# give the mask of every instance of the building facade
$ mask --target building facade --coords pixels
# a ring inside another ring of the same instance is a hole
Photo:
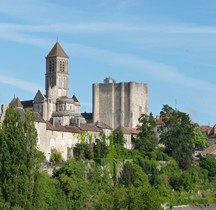
[[[124,146],[128,149],[132,149],[131,136],[137,134],[136,129],[129,128],[136,128],[140,115],[148,112],[148,88],[147,84],[131,82],[125,83],[117,83],[111,78],[106,78],[103,84],[93,84],[93,113],[85,113],[81,116],[80,108],[81,104],[75,95],[71,97],[68,96],[69,90],[69,58],[59,43],[57,41],[46,57],[45,90],[45,94],[38,90],[33,100],[24,101],[20,101],[19,98],[14,97],[10,103],[2,106],[0,117],[0,125],[3,122],[7,108],[12,107],[18,110],[23,120],[25,120],[25,110],[29,109],[35,112],[35,125],[37,132],[37,146],[40,151],[44,152],[47,161],[49,161],[52,153],[56,151],[60,151],[64,160],[73,156],[73,149],[77,143],[83,142],[83,135],[86,142],[96,143],[96,140],[100,140],[105,134],[107,144],[109,145],[109,134],[117,128],[122,130],[126,141]],[[86,120],[83,116],[87,116]]]

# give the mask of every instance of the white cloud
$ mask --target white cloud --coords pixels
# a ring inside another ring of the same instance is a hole
[[[118,66],[124,67],[126,72],[127,70],[132,71],[137,71],[142,72],[149,75],[153,78],[162,81],[169,82],[169,83],[186,87],[189,87],[200,90],[212,91],[214,92],[216,88],[216,85],[211,83],[194,78],[192,78],[179,72],[174,66],[168,65],[139,58],[133,55],[121,53],[117,53],[106,50],[88,47],[82,45],[74,44],[65,44],[72,50],[76,52],[74,56],[78,56],[85,57],[92,59],[109,64],[112,64]]]
[[[21,79],[14,78],[10,76],[3,75],[3,74],[1,71],[0,82],[1,83],[16,87],[17,88],[22,89],[29,92],[36,93],[38,89],[43,90],[43,89],[40,85],[30,82],[23,80],[19,80]]]
[[[1,32],[48,32],[55,33],[61,31],[61,33],[92,33],[97,32],[95,33],[112,32],[120,32],[124,33],[125,31],[130,32],[136,34],[137,32],[148,33],[153,33],[176,34],[205,34],[212,35],[216,34],[216,27],[206,26],[183,25],[179,24],[171,25],[162,24],[158,25],[134,25],[122,23],[104,22],[92,22],[90,23],[81,23],[77,24],[71,23],[60,23],[38,24],[24,24],[4,23],[0,23],[0,28]]]

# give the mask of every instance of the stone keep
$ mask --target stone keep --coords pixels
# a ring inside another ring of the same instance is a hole
[[[106,78],[103,83],[93,84],[93,122],[100,121],[105,123],[114,129],[120,126],[134,128],[138,125],[138,120],[141,114],[148,114],[148,85],[144,83],[128,82],[116,83],[112,78]]]

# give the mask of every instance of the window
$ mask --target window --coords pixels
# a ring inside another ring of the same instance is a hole
[[[54,73],[54,59],[52,62],[52,70]]]
[[[64,66],[65,68],[64,62],[63,60],[62,65],[62,70],[64,73]]]
[[[62,61],[60,61],[60,71],[62,71]]]
[[[49,66],[49,72],[53,71],[52,70],[52,61],[50,59]]]

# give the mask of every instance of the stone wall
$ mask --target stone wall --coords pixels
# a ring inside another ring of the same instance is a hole
[[[144,113],[148,113],[148,85],[143,83],[128,82],[128,83],[106,83],[93,84],[93,122],[99,121],[105,123],[114,129],[120,126],[129,127],[135,128],[137,126],[140,115]]]

